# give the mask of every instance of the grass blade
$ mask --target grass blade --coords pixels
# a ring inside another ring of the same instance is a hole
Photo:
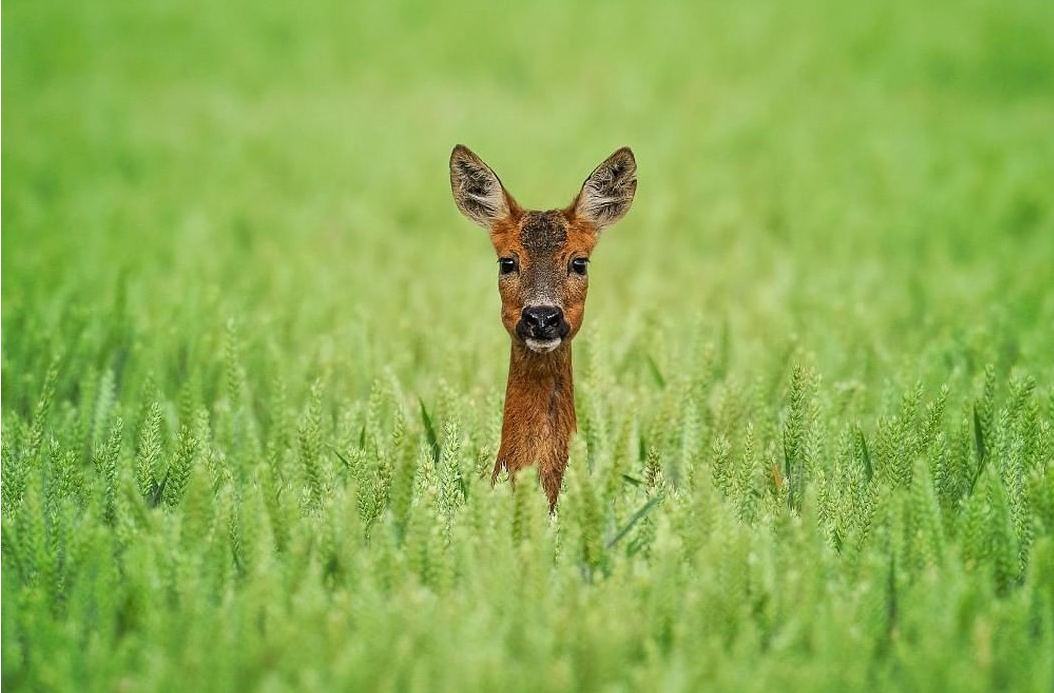
[[[657,495],[649,500],[645,505],[640,508],[608,543],[607,548],[609,549],[613,547],[632,529],[634,525],[648,513],[663,499],[663,495]]]
[[[430,416],[422,398],[419,398],[420,410],[422,420],[425,431],[427,442],[432,451],[433,464],[438,468],[440,457],[440,448],[437,436]]]
[[[645,354],[645,360],[651,374],[660,388],[663,389],[666,387],[666,380],[654,359],[650,354]]]

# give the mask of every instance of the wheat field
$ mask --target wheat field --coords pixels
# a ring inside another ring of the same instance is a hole
[[[603,2],[476,3],[94,2],[11,0],[3,21],[2,466],[2,685],[9,691],[1050,691],[1054,682],[1054,45],[1050,2],[731,3]],[[532,474],[491,487],[510,344],[499,320],[495,257],[485,234],[459,216],[450,195],[446,158],[459,141],[479,152],[527,207],[564,206],[595,164],[623,144],[635,150],[640,183],[632,212],[598,244],[584,329],[574,342],[578,426],[560,504],[552,516]]]

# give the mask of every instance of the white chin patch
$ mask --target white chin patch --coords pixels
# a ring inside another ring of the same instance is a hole
[[[562,342],[561,338],[558,337],[550,340],[540,340],[526,337],[525,342],[528,348],[537,353],[547,353],[552,351],[558,347]]]

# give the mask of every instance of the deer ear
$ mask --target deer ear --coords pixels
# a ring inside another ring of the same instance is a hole
[[[585,181],[578,196],[572,205],[574,214],[593,223],[598,231],[620,220],[630,208],[637,186],[637,169],[634,155],[628,147],[623,147],[615,152],[596,168]]]
[[[453,149],[450,160],[450,177],[453,196],[460,211],[471,220],[488,230],[492,227],[494,223],[509,216],[515,204],[492,169],[464,145],[458,144]]]

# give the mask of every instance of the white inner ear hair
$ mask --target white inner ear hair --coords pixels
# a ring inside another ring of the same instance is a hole
[[[487,169],[474,162],[462,160],[456,163],[455,171],[459,201],[466,213],[481,222],[494,219],[505,211],[505,203],[502,188],[495,175]]]

